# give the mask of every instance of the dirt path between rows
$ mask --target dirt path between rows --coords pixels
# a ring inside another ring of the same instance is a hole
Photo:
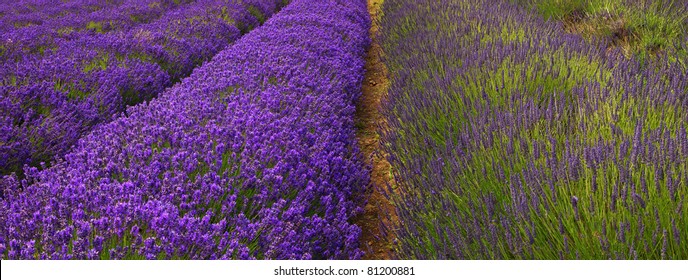
[[[377,36],[379,28],[379,18],[382,14],[381,7],[383,0],[368,0],[368,8],[373,22],[370,31],[371,43],[366,60],[366,74],[362,88],[363,94],[358,102],[356,114],[357,140],[366,161],[372,167],[371,174],[371,185],[368,192],[368,202],[361,217],[355,223],[362,227],[361,248],[366,254],[362,259],[394,259],[392,246],[394,238],[392,229],[398,224],[395,208],[382,192],[389,186],[395,186],[391,174],[391,167],[380,145],[379,129],[384,127],[384,120],[379,111],[381,98],[386,94],[389,84],[387,77],[387,69],[380,57],[382,52]]]

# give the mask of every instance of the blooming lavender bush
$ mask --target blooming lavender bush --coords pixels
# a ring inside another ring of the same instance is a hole
[[[400,241],[396,249],[400,258],[442,259],[635,259],[688,259],[688,213],[686,197],[688,193],[688,138],[686,129],[688,84],[685,65],[666,58],[646,63],[626,58],[616,50],[608,50],[606,42],[587,42],[577,35],[567,34],[559,22],[547,21],[508,1],[476,0],[420,1],[387,0],[384,5],[382,25],[385,56],[392,82],[384,110],[389,126],[382,137],[399,186],[398,194],[391,196],[403,226],[396,233]]]
[[[3,198],[0,202],[0,257],[7,259],[98,259],[167,258],[198,259],[251,258],[290,259],[359,258],[362,253],[358,248],[359,227],[349,222],[350,218],[361,211],[362,189],[370,180],[355,145],[353,126],[354,102],[360,94],[369,22],[365,1],[335,0],[295,0],[278,14],[194,71],[192,75],[150,102],[127,108],[127,114],[99,127],[80,140],[74,150],[52,167],[41,171],[31,167],[26,178],[20,182],[11,177],[1,183]]]
[[[109,121],[128,106],[149,100],[181,78],[189,75],[193,68],[207,60],[276,11],[283,1],[279,0],[200,0],[169,11],[153,22],[136,26],[127,31],[98,34],[88,34],[69,40],[61,40],[51,53],[25,56],[21,62],[7,61],[0,68],[0,111],[4,117],[0,121],[1,131],[6,132],[0,136],[0,174],[22,171],[24,164],[36,166],[41,162],[50,162],[54,156],[63,155],[78,139],[95,125]]]

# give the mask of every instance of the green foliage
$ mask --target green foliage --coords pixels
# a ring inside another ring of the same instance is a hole
[[[103,54],[99,56],[85,65],[82,70],[83,73],[88,73],[95,70],[106,70],[108,66],[110,58],[108,54],[109,53],[103,53]]]
[[[249,6],[248,9],[249,13],[253,16],[262,24],[264,23],[266,19],[264,14],[257,8],[253,6]]]
[[[231,16],[228,10],[227,11],[227,7],[222,7],[220,13],[220,18],[224,21],[229,24],[234,25],[236,24],[236,20],[233,18]]]
[[[586,7],[589,7],[586,0],[551,0],[549,1],[535,1],[534,5],[540,13],[546,18],[557,19],[561,19],[565,16],[574,12],[575,11],[581,11],[586,10]]]
[[[87,24],[86,29],[99,33],[103,33],[103,27],[102,23],[98,22],[91,21]]]

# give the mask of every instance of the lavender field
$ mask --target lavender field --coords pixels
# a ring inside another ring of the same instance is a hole
[[[368,0],[21,0],[0,2],[0,259],[581,259],[688,259],[688,20],[688,2],[656,0]]]
[[[688,157],[687,110],[688,82],[684,52],[687,48],[686,17],[680,18],[683,29],[675,47],[624,55],[624,50],[611,43],[613,37],[593,36],[587,40],[582,35],[565,31],[567,22],[541,16],[536,9],[511,1],[465,0],[445,1],[418,1],[386,0],[384,8],[382,40],[392,84],[383,111],[389,124],[382,139],[399,186],[391,196],[402,224],[395,233],[400,241],[396,248],[401,259],[688,259]],[[641,1],[628,1],[637,11],[642,11]],[[688,5],[677,1],[675,8],[687,11]],[[569,1],[591,6],[594,1]]]

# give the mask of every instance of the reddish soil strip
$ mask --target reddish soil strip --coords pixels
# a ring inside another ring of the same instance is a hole
[[[368,191],[368,201],[363,214],[355,221],[362,228],[361,249],[366,252],[364,259],[390,259],[394,258],[392,246],[395,237],[392,230],[383,230],[383,228],[394,229],[398,223],[395,208],[382,192],[389,186],[395,186],[391,173],[391,167],[380,145],[379,129],[385,127],[385,122],[379,111],[381,99],[386,93],[389,85],[386,67],[380,58],[382,50],[377,37],[379,26],[379,16],[381,16],[381,7],[383,0],[368,0],[368,7],[373,23],[370,30],[371,45],[367,55],[365,80],[362,87],[363,93],[358,102],[356,115],[357,139],[362,152],[366,159],[366,163],[372,165],[371,178],[371,184]]]

